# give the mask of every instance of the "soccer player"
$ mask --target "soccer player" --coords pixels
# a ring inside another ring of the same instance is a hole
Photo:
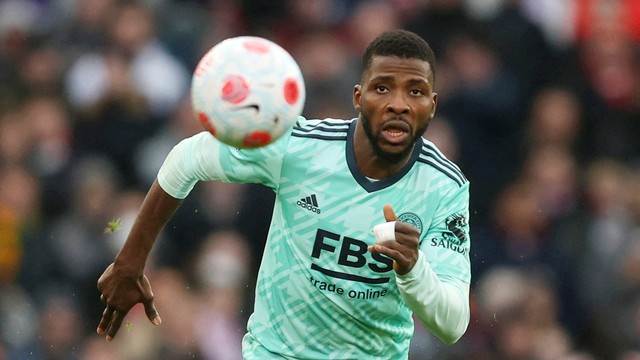
[[[143,303],[148,317],[157,326],[161,321],[153,301],[152,289],[143,271],[147,257],[160,231],[198,180],[264,184],[276,192],[273,216],[258,276],[254,307],[243,342],[243,356],[247,359],[291,358],[304,359],[406,359],[414,327],[412,314],[445,343],[454,343],[464,334],[469,322],[470,245],[468,219],[469,183],[457,166],[443,156],[433,144],[422,137],[436,110],[437,95],[434,91],[435,59],[429,45],[418,36],[403,29],[381,33],[363,53],[361,83],[353,88],[353,103],[359,117],[349,120],[308,120],[301,117],[290,132],[274,143],[262,148],[243,150],[223,145],[205,131],[182,141],[168,155],[148,193],[126,242],[113,262],[97,282],[106,308],[96,331],[110,340],[115,336],[129,310],[137,303]]]

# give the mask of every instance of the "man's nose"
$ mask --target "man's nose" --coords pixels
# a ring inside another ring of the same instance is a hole
[[[410,112],[410,107],[405,95],[400,92],[397,92],[391,95],[388,105],[387,103],[387,110],[394,113],[399,114],[404,114]]]

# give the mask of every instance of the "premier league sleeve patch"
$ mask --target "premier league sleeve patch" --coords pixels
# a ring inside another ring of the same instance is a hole
[[[440,248],[456,252],[463,255],[467,255],[469,251],[469,230],[467,217],[462,213],[457,213],[447,217],[439,226],[431,230],[430,231],[428,236],[430,245],[433,247]]]
[[[449,232],[455,236],[455,239],[450,239],[455,241],[458,244],[462,244],[467,241],[468,237],[468,222],[464,214],[460,213],[455,214],[450,216],[445,220],[446,227],[449,231]]]

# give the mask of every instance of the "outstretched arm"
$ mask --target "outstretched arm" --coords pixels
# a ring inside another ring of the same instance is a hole
[[[108,341],[112,340],[120,328],[126,315],[132,307],[138,303],[142,303],[149,320],[156,325],[160,324],[161,320],[153,302],[153,293],[148,280],[143,272],[147,258],[160,232],[179,206],[182,201],[167,194],[155,180],[145,198],[135,222],[125,243],[112,264],[109,265],[98,281],[98,288],[101,293],[101,300],[107,304],[97,329],[98,334],[105,334]]]
[[[185,198],[199,181],[255,182],[266,185],[275,184],[275,175],[271,174],[270,168],[279,169],[279,164],[282,160],[286,143],[281,141],[269,146],[269,150],[264,153],[256,152],[241,153],[221,144],[207,132],[202,132],[179,142],[167,156],[158,172],[158,176],[147,194],[131,231],[123,247],[112,264],[107,268],[98,281],[98,289],[102,292],[101,300],[107,305],[97,329],[98,334],[105,334],[108,341],[115,336],[122,324],[124,318],[131,308],[138,303],[143,303],[148,319],[157,325],[161,322],[153,301],[153,293],[147,277],[143,273],[147,258],[160,232]],[[226,159],[225,165],[227,169],[223,168],[221,157]],[[233,177],[228,177],[226,173],[232,173]]]

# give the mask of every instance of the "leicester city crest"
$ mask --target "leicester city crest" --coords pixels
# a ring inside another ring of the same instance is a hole
[[[398,216],[398,221],[400,221],[408,224],[413,226],[422,234],[423,229],[423,225],[421,220],[416,214],[412,213],[403,213]]]

